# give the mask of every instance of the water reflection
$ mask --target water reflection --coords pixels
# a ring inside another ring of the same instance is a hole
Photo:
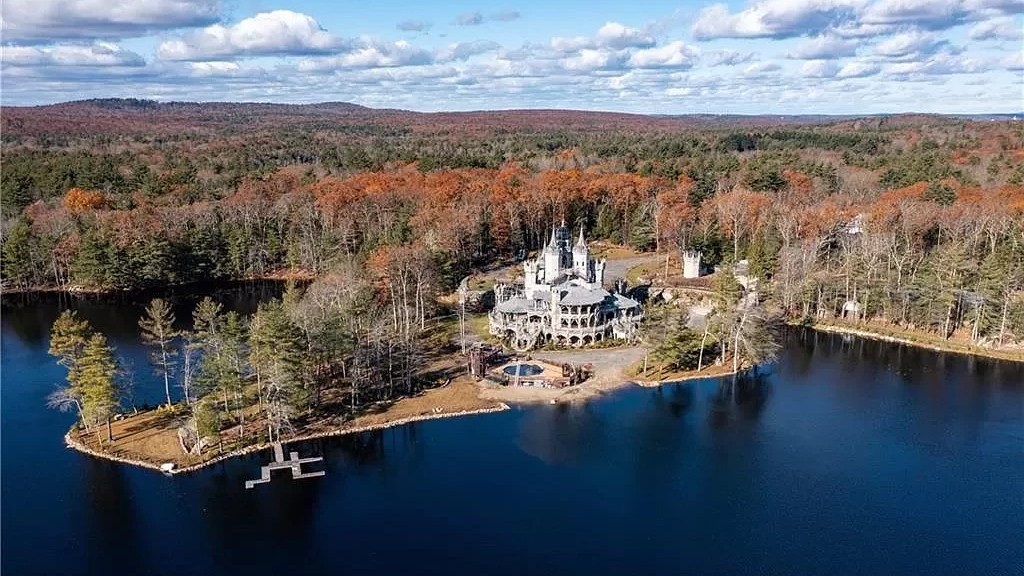
[[[123,466],[104,460],[83,457],[83,483],[86,502],[85,525],[81,533],[86,538],[83,547],[89,571],[95,573],[112,572],[125,566],[136,567],[144,565],[144,556],[139,538],[140,520],[137,515],[134,494],[125,478],[126,470]],[[119,554],[111,555],[110,550],[118,550]]]
[[[516,444],[524,452],[548,464],[569,464],[581,462],[590,454],[599,452],[604,443],[604,434],[605,424],[599,411],[590,403],[561,403],[554,405],[533,408],[526,412],[520,423]]]
[[[764,372],[756,373],[751,372],[740,375],[735,378],[723,378],[710,398],[709,415],[709,421],[712,428],[726,428],[737,423],[754,423],[758,421],[764,412],[771,390],[768,374]]]
[[[16,337],[28,345],[44,345],[48,340],[50,326],[62,310],[69,309],[75,310],[112,341],[134,342],[138,340],[138,319],[143,313],[145,307],[152,298],[160,297],[169,301],[176,316],[179,329],[190,328],[194,306],[203,297],[208,296],[223,305],[226,310],[233,310],[245,315],[254,312],[259,302],[281,296],[285,286],[284,282],[268,281],[254,281],[195,287],[191,286],[120,294],[100,295],[53,293],[38,293],[3,295],[2,300],[4,335]]]

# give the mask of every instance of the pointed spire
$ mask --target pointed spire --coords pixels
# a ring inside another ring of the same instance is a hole
[[[584,236],[584,228],[581,224],[580,229],[579,238],[577,242],[577,246],[586,247],[586,242]]]

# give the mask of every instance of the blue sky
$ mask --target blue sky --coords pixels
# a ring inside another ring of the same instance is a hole
[[[736,2],[508,0],[504,3],[464,0],[441,2],[281,0],[4,0],[2,8],[0,99],[4,105],[29,105],[97,97],[139,97],[159,100],[312,102],[348,101],[374,107],[394,107],[425,111],[524,108],[564,108],[666,114],[693,113],[864,113],[899,112],[986,113],[1024,110],[1024,0],[759,0]]]

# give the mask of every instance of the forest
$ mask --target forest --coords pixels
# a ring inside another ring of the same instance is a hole
[[[365,262],[387,298],[395,292],[388,267],[397,254],[429,263],[439,290],[449,290],[471,269],[511,259],[538,247],[552,222],[562,219],[587,229],[590,237],[661,252],[701,250],[708,265],[748,258],[776,304],[795,317],[840,313],[844,302],[857,301],[860,315],[951,333],[969,323],[975,338],[1007,338],[1019,315],[1024,201],[1024,127],[1018,122],[981,122],[939,117],[869,118],[828,123],[772,125],[752,118],[749,127],[682,120],[625,115],[586,113],[565,113],[564,129],[554,112],[520,113],[522,129],[509,128],[508,113],[494,113],[493,122],[445,124],[443,118],[403,120],[407,115],[335,104],[331,114],[300,106],[256,105],[252,115],[272,106],[283,120],[248,132],[242,104],[204,116],[193,107],[126,101],[78,104],[85,111],[74,116],[75,104],[4,111],[2,275],[5,289],[45,288],[113,290],[222,279],[258,278],[288,272],[314,278],[352,261]],[[111,125],[109,133],[81,133],[69,118]],[[127,133],[147,111],[155,114],[153,134]],[[63,110],[50,125],[51,134],[38,132],[53,108]],[[174,126],[174,136],[162,136],[161,126]],[[243,119],[232,129],[232,115]]]

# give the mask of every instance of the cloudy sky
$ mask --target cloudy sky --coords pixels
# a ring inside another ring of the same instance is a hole
[[[507,4],[477,0],[420,1],[368,0],[4,0],[2,6],[2,66],[0,98],[5,105],[39,104],[94,97],[139,97],[159,100],[312,102],[347,101],[375,107],[397,107],[423,111],[550,107],[652,113],[861,113],[913,111],[955,113],[1010,112],[1024,110],[1024,0],[759,0],[719,3],[648,0],[507,0]]]

